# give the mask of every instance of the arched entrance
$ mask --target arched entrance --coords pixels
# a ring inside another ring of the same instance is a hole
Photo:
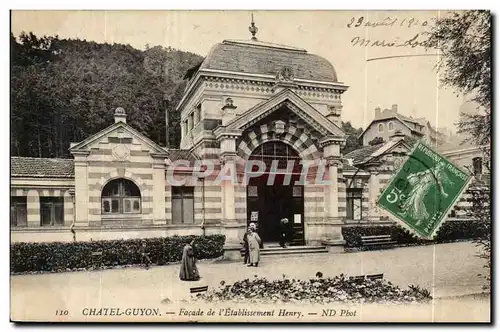
[[[266,170],[262,176],[251,178],[247,187],[247,217],[248,223],[254,222],[258,224],[259,234],[265,244],[271,245],[278,243],[280,235],[280,220],[286,217],[289,221],[288,225],[289,241],[291,245],[304,245],[304,194],[303,186],[294,184],[299,180],[302,169],[299,154],[289,145],[280,141],[271,141],[258,146],[250,155],[249,160],[258,160],[264,162]],[[274,160],[275,171],[271,168]],[[293,163],[293,168],[289,166]]]

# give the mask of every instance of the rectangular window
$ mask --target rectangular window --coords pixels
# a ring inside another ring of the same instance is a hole
[[[194,187],[184,187],[172,187],[172,219],[173,223],[182,224],[190,224],[194,223]]]
[[[199,104],[198,105],[196,109],[196,118],[197,122],[200,122],[201,120],[201,103]]]
[[[194,127],[194,113],[192,113],[194,112],[190,113],[188,117],[189,117],[188,125],[189,125],[188,131],[191,131]]]
[[[362,188],[347,188],[347,216],[346,216],[348,220],[362,220]]]
[[[139,213],[140,211],[140,198],[133,197],[135,198],[123,198],[123,213],[127,214],[128,213]]]
[[[477,176],[482,174],[482,158],[480,157],[475,157],[477,158],[473,158],[473,169],[474,175],[476,175]]]
[[[10,212],[11,226],[16,227],[27,227],[27,197],[23,196],[12,196],[10,203]]]
[[[55,226],[64,225],[64,202],[63,197],[40,197],[40,206],[41,226]]]

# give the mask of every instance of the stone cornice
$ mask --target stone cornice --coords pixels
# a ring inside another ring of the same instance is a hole
[[[236,139],[242,136],[243,130],[238,129],[234,129],[223,126],[218,126],[214,131],[215,136],[218,141],[222,139]]]
[[[74,150],[76,151],[71,151],[71,155],[72,154],[76,156],[78,155],[79,156],[86,156],[90,155],[91,151],[89,150]]]
[[[213,87],[223,89],[230,89],[231,86],[244,84],[249,86],[251,92],[251,86],[260,86],[257,92],[273,93],[273,86],[276,82],[276,75],[267,75],[225,71],[214,70],[210,69],[201,69],[191,81],[180,102],[176,107],[177,111],[181,110],[189,101],[199,86],[203,84],[203,81],[211,82],[224,83],[217,86],[213,85]],[[327,98],[325,99],[339,100],[341,94],[347,90],[348,86],[340,82],[331,82],[315,81],[295,78],[294,82],[297,86],[297,93],[308,97]],[[302,90],[309,91],[301,93]]]
[[[330,145],[338,145],[342,146],[345,145],[346,139],[340,136],[335,136],[331,135],[323,138],[319,141],[320,146],[323,147]]]
[[[168,154],[166,153],[152,153],[150,154],[152,158],[156,159],[160,158],[163,159],[168,157]]]

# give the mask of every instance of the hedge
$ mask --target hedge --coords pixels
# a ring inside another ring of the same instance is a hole
[[[11,264],[11,273],[33,272],[37,271],[58,272],[92,268],[98,263],[108,267],[116,266],[140,264],[141,260],[140,248],[144,239],[128,239],[124,240],[111,240],[82,242],[16,243],[11,244],[10,256]],[[147,238],[147,251],[153,264],[160,265],[181,260],[184,245],[194,239],[195,243],[195,254],[198,259],[215,258],[223,255],[224,235],[212,235],[208,236],[177,236],[162,238]],[[91,256],[93,252],[102,252],[102,257]]]
[[[389,225],[385,226],[371,225],[360,225],[346,226],[342,228],[342,233],[347,247],[362,247],[361,236],[377,235],[383,235],[390,234],[393,240],[400,244],[421,244],[435,242],[439,243],[457,241],[455,240],[474,239],[481,236],[481,230],[478,229],[471,220],[454,220],[452,221],[447,221],[442,225],[437,234],[435,240],[424,240],[416,237],[399,225]]]

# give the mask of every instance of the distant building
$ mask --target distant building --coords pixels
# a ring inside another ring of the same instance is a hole
[[[407,154],[418,140],[414,137],[403,135],[397,132],[390,136],[386,142],[360,148],[349,153],[344,156],[344,176],[346,183],[346,224],[355,223],[375,223],[378,225],[391,224],[395,222],[384,215],[376,205],[376,201],[398,169],[402,166]],[[475,176],[469,188],[474,188],[479,179],[482,183],[490,183],[489,165],[484,153],[484,147],[478,146],[465,141],[463,136],[454,135],[441,145],[437,146],[436,150],[454,164],[464,170],[468,174]],[[448,216],[449,220],[465,217],[465,213],[471,206],[469,199],[472,195],[467,190]]]
[[[380,108],[375,108],[375,117],[359,137],[362,145],[367,146],[373,140],[378,137],[382,138],[386,142],[388,142],[390,137],[397,131],[401,132],[403,135],[419,139],[424,139],[429,145],[438,145],[446,140],[446,134],[436,129],[424,118],[414,118],[405,116],[398,112],[398,107],[395,103],[390,109],[384,109],[382,112]]]

